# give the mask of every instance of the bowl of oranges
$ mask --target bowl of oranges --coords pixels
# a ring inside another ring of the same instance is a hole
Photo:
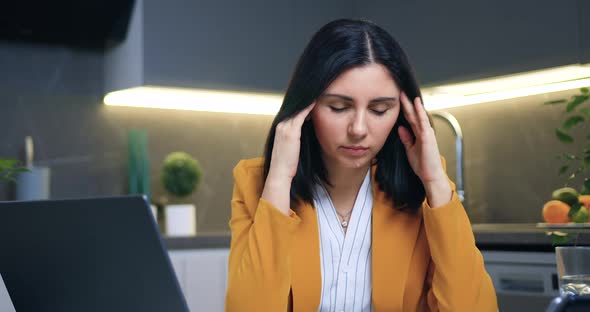
[[[590,227],[590,195],[580,195],[574,188],[568,187],[564,187],[554,191],[552,194],[552,199],[548,201],[543,205],[542,212],[542,217],[545,223],[539,223],[538,226],[553,227],[580,228]]]

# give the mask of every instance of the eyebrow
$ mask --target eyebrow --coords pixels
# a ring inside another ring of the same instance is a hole
[[[348,96],[338,94],[327,93],[322,95],[323,96],[327,96],[336,97],[346,101],[353,102],[354,102],[354,99]],[[395,101],[398,99],[395,97],[380,97],[371,100],[370,103],[376,103],[388,101]]]

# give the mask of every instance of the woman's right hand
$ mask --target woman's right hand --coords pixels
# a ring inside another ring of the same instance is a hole
[[[295,176],[299,160],[301,132],[302,126],[310,112],[316,106],[314,102],[291,118],[284,120],[277,124],[276,128],[269,172],[266,181],[262,195],[262,198],[274,204],[278,208],[286,214],[289,212],[290,200],[289,194],[292,180]]]

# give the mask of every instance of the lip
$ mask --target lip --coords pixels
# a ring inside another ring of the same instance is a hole
[[[361,156],[367,153],[369,149],[368,147],[360,146],[342,146],[342,148],[346,153],[351,155],[354,156]]]

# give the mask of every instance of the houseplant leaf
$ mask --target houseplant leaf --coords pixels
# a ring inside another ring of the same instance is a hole
[[[569,235],[566,233],[558,231],[553,231],[555,232],[549,232],[546,234],[551,236],[552,244],[553,246],[567,243],[570,239]]]
[[[558,176],[559,175],[561,175],[565,173],[569,168],[569,166],[567,165],[562,166],[559,170]]]
[[[590,179],[588,178],[586,178],[583,185],[582,190],[580,193],[582,195],[590,195]]]
[[[571,128],[577,124],[582,123],[585,119],[583,116],[579,115],[575,115],[570,117],[562,124],[563,129],[567,129],[566,130]]]
[[[584,107],[579,110],[586,118],[590,118],[590,109],[586,107]]]
[[[546,105],[555,105],[564,103],[568,102],[564,99],[559,99],[561,100],[557,100],[549,101],[542,104]]]
[[[15,164],[16,166],[17,160],[13,159],[0,159],[0,171],[5,170],[9,168],[12,168]]]
[[[555,131],[557,137],[561,142],[566,143],[572,143],[573,141],[573,140],[572,136],[571,136],[563,130],[558,128],[556,128]]]
[[[573,98],[567,105],[566,111],[569,112],[573,111],[575,108],[587,100],[590,96],[586,95],[574,95]]]

